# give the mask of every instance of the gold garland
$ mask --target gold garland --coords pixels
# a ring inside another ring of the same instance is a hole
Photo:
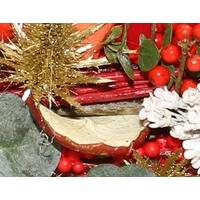
[[[0,43],[0,51],[3,55],[0,59],[1,81],[6,81],[19,83],[23,83],[25,88],[30,88],[36,102],[39,102],[43,97],[51,99],[55,96],[59,96],[70,104],[70,105],[78,107],[79,105],[70,94],[70,87],[80,84],[99,83],[99,78],[88,76],[80,72],[79,67],[80,59],[82,55],[78,50],[83,46],[83,40],[96,31],[101,27],[101,24],[96,24],[81,32],[77,31],[72,24],[52,24],[48,23],[44,24],[25,24],[24,27],[20,29],[18,25],[13,26],[16,36],[13,42],[8,43],[10,44]],[[5,65],[10,74],[9,76],[3,76],[5,71]],[[85,62],[83,67],[87,67],[87,62]]]
[[[154,161],[153,159],[145,158],[141,156],[136,152],[133,153],[133,157],[135,158],[136,162],[136,164],[146,169],[148,169],[150,170],[158,176],[163,177],[174,177],[191,176],[191,174],[187,172],[189,167],[189,161],[184,159],[183,158],[180,162],[178,159],[178,158],[181,152],[179,149],[178,151],[167,156],[164,164],[160,163],[160,161],[156,159]]]

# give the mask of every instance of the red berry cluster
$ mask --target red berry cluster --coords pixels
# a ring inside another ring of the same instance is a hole
[[[172,153],[177,151],[178,149],[182,149],[182,142],[179,140],[170,136],[171,135],[159,135],[153,139],[149,140],[136,150],[136,152],[140,154],[141,156],[151,158],[164,158]],[[178,159],[179,161],[183,159],[183,149],[180,154]]]
[[[182,96],[183,92],[189,88],[195,88],[197,85],[197,81],[194,80],[194,76],[192,80],[189,73],[200,73],[200,57],[198,49],[200,49],[200,24],[173,24],[173,30],[172,39],[171,43],[163,47],[164,32],[166,28],[165,24],[160,23],[156,25],[156,31],[154,41],[156,45],[160,52],[161,63],[148,72],[148,77],[151,83],[157,87],[163,86],[168,84],[171,76],[171,72],[168,65],[173,64],[176,68],[176,77],[179,73],[180,60],[184,53],[186,56],[186,62],[184,63],[186,70],[183,77],[182,81],[180,85],[180,89],[179,91]]]
[[[169,68],[166,67],[161,65],[158,65],[156,66],[150,71],[149,70],[148,77],[149,81],[154,85],[158,87],[166,85],[168,82],[169,84],[171,73],[169,69]]]
[[[189,88],[196,88],[198,83],[196,83],[198,82],[192,79],[188,79],[190,78],[186,79],[183,79],[181,84],[180,91],[181,96],[184,92],[186,90]]]
[[[80,175],[78,176],[82,175],[84,176],[87,170],[87,166],[81,161],[86,160],[94,159],[95,157],[94,155],[90,154],[82,154],[78,152],[70,150],[64,147],[62,147],[61,156],[61,158],[57,167],[57,169],[58,173],[65,174],[69,175],[70,173],[75,176]]]

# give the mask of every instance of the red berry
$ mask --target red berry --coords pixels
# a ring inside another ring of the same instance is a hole
[[[193,35],[194,39],[200,40],[200,24],[198,24],[194,26],[193,29]]]
[[[167,46],[162,49],[161,53],[161,57],[164,62],[171,64],[178,62],[180,58],[181,54],[181,48],[178,46],[174,44],[168,44]]]
[[[157,47],[158,48],[160,49],[162,47],[163,41],[163,35],[160,33],[156,33],[155,35],[155,39],[154,40]]]
[[[80,153],[75,151],[69,150],[67,154],[67,158],[71,160],[73,162],[80,161],[81,157],[81,154]]]
[[[166,166],[164,165],[168,162],[167,161],[166,157],[162,157],[159,161],[159,164],[162,166]]]
[[[178,39],[174,36],[173,35],[172,42],[173,44],[177,45],[178,41],[179,43]]]
[[[167,141],[166,137],[162,136],[155,139],[156,144],[158,144],[159,145],[161,149],[166,147],[167,145]]]
[[[156,143],[152,141],[148,142],[144,145],[144,151],[145,155],[151,158],[153,158],[157,157],[160,153],[160,146]]]
[[[186,62],[187,68],[189,71],[194,72],[199,72],[200,70],[200,56],[198,55],[193,55],[193,56],[188,58]]]
[[[7,42],[10,40],[8,39],[12,39],[14,35],[13,29],[12,28],[12,24],[10,23],[0,23],[0,40],[4,40],[2,41]]]
[[[136,53],[131,53],[133,54],[129,54],[129,58],[131,62],[131,63],[136,64],[138,63],[138,55],[140,54]]]
[[[194,27],[194,26],[198,24],[196,23],[189,23],[190,26]]]
[[[184,79],[181,84],[180,91],[181,96],[184,92],[186,90],[190,88],[196,88],[197,86],[197,82],[191,79]]]
[[[149,71],[148,76],[149,81],[154,85],[157,86],[157,87],[167,85],[170,80],[170,75],[171,75],[170,71],[167,67],[160,65],[157,66],[153,68],[153,69]]]
[[[164,33],[165,29],[165,24],[163,23],[157,23],[156,26],[156,32],[158,33],[162,33],[160,34]]]
[[[82,162],[75,162],[73,165],[72,169],[74,173],[79,174],[80,174],[84,173],[84,169],[85,171],[84,166]]]
[[[178,24],[176,28],[174,33],[176,38],[180,41],[187,39],[191,39],[192,35],[192,28],[193,30],[192,26],[191,26],[187,24]]]
[[[197,52],[197,45],[195,44],[193,44],[190,48],[188,52],[188,55],[191,56],[196,54]]]
[[[60,160],[57,168],[60,173],[67,173],[71,171],[72,167],[72,161],[67,158],[63,157],[62,156]]]
[[[168,137],[167,135],[167,145],[171,148],[180,148],[182,145],[182,141],[169,135]]]
[[[140,148],[136,149],[136,151],[140,156],[144,156],[145,155],[144,148],[142,147],[138,147]]]
[[[164,156],[171,155],[172,149],[166,146],[166,147],[161,148],[160,153],[160,155],[166,155]]]
[[[175,30],[179,23],[172,23],[173,29],[174,30]]]

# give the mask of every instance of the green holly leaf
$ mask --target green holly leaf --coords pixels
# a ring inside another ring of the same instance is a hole
[[[30,177],[45,176],[52,176],[58,164],[60,157],[60,152],[59,150],[60,146],[47,140],[46,135],[39,130],[37,126],[33,121],[30,113],[28,108],[21,99],[13,94],[3,93],[0,97],[0,159],[0,176],[13,177],[21,177],[26,176]]]
[[[167,24],[164,34],[163,45],[164,48],[167,44],[171,43],[172,39],[173,29],[173,27],[171,23]]]
[[[114,165],[110,164],[101,164],[96,167],[93,168],[88,172],[87,176],[92,177],[155,177],[156,175],[150,171],[138,166],[134,164],[132,164],[122,167],[118,167]]]
[[[122,67],[124,71],[131,80],[135,79],[134,78],[134,73],[132,65],[129,58],[126,54],[123,54],[119,52],[118,51],[117,56],[118,60]]]
[[[141,70],[142,71],[146,72],[151,70],[155,65],[157,65],[160,59],[160,56],[159,51],[155,44],[151,39],[146,39],[146,38],[142,40],[140,49],[139,60],[138,65],[139,63],[139,67]]]
[[[105,42],[107,44],[112,42],[116,39],[120,37],[122,33],[122,26],[120,25],[118,26],[114,26],[111,31],[110,35],[108,37]]]

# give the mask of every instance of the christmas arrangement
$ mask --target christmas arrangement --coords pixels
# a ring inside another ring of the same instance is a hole
[[[42,176],[67,177],[71,176],[92,177],[130,177],[145,176],[149,177],[160,176],[170,177],[185,176],[198,176],[200,172],[200,88],[199,80],[200,74],[200,24],[171,23],[143,24],[92,23],[74,24],[35,23],[13,24],[0,24],[0,113],[1,120],[0,127],[0,176]]]

